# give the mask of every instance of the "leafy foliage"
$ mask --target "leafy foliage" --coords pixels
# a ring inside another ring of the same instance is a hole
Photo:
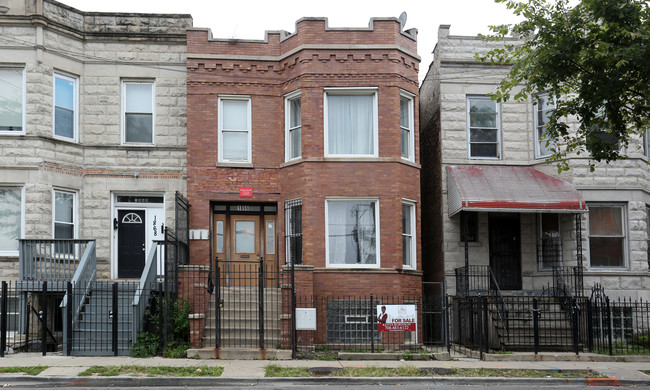
[[[189,347],[189,339],[190,325],[189,321],[190,307],[188,301],[167,300],[168,330],[167,348],[162,353],[163,357],[176,358],[182,358],[186,357],[186,352]],[[145,317],[145,330],[139,333],[136,342],[129,352],[132,357],[145,357],[154,356],[159,355],[160,335],[165,331],[159,327],[164,324],[165,313],[160,311],[161,305],[161,298],[164,303],[165,299],[156,296],[147,310]]]
[[[511,0],[494,0],[506,5],[514,14],[524,18],[522,22],[510,25],[490,26],[493,34],[483,37],[489,41],[503,41],[504,45],[489,52],[485,56],[477,55],[478,60],[511,65],[508,75],[501,81],[492,98],[504,102],[512,97],[520,102],[544,91],[556,100],[555,109],[551,115],[546,130],[546,139],[558,140],[558,146],[549,145],[553,154],[548,160],[557,162],[559,171],[570,169],[566,158],[568,153],[588,153],[592,172],[594,168],[593,160],[608,162],[625,158],[620,152],[619,146],[625,147],[631,139],[642,136],[650,123],[650,13],[649,4],[643,0],[582,0],[572,7],[569,0],[526,0],[522,2]],[[578,117],[579,127],[573,132],[566,120],[569,117]],[[519,41],[505,40],[507,36],[522,37]]]

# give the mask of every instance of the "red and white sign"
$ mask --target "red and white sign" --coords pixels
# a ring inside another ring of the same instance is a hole
[[[250,187],[241,187],[239,190],[239,196],[242,197],[252,197],[253,195],[253,189]]]
[[[417,323],[416,309],[415,305],[377,305],[377,330],[381,332],[403,332],[416,331]]]

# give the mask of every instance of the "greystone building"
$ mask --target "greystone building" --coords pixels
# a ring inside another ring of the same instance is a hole
[[[547,112],[553,109],[553,100],[542,94],[540,103],[536,101],[496,103],[487,96],[508,71],[506,66],[481,63],[475,60],[474,53],[484,53],[499,43],[483,41],[480,37],[450,35],[450,25],[441,25],[433,61],[421,87],[421,142],[423,174],[423,245],[424,257],[434,259],[436,264],[427,271],[428,279],[447,280],[447,293],[455,295],[498,285],[504,295],[541,295],[563,280],[577,294],[588,294],[592,285],[601,284],[610,296],[650,298],[649,257],[650,181],[648,137],[633,139],[625,149],[626,160],[596,164],[595,172],[590,172],[588,156],[569,155],[570,170],[559,174],[554,164],[546,164],[546,158],[550,155],[543,131]],[[576,118],[567,118],[568,123],[575,128]]]
[[[139,278],[152,241],[161,240],[163,227],[174,224],[175,192],[186,193],[186,29],[193,25],[190,15],[131,14],[83,12],[52,0],[7,0],[0,7],[0,279],[16,279],[33,270],[19,269],[19,239],[96,239],[97,279],[124,279]]]

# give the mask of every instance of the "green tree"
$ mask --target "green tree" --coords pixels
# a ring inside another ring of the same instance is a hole
[[[505,5],[516,15],[523,18],[521,22],[509,25],[491,26],[492,34],[483,37],[488,41],[503,41],[503,46],[493,49],[485,55],[476,55],[478,60],[511,65],[509,72],[501,82],[492,97],[498,101],[506,101],[511,97],[520,102],[543,92],[555,98],[555,108],[548,121],[545,138],[558,141],[558,146],[550,144],[552,154],[548,161],[557,163],[559,171],[568,170],[569,165],[566,158],[568,153],[589,154],[590,168],[594,170],[594,161],[608,162],[625,158],[618,146],[626,147],[630,140],[641,136],[649,128],[650,114],[650,14],[648,2],[641,0],[583,0],[578,3],[567,0],[527,0],[520,2],[509,0],[494,0]],[[576,131],[571,131],[565,117],[577,117],[579,123]],[[522,37],[520,41],[504,40],[506,36]]]

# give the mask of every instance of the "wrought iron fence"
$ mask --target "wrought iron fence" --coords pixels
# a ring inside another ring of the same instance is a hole
[[[446,284],[443,282],[423,282],[422,301],[422,340],[424,345],[444,345],[448,347],[448,320],[447,311]]]
[[[296,309],[298,313],[302,311],[310,310],[313,314],[315,329],[304,329],[298,324],[296,332],[297,348],[300,352],[310,352],[316,349],[330,349],[374,352],[417,349],[423,346],[423,331],[416,326],[414,331],[379,331],[379,324],[382,320],[378,307],[393,305],[414,306],[417,319],[416,324],[422,324],[423,316],[423,302],[421,297],[371,296],[348,296],[326,297],[296,296]]]

